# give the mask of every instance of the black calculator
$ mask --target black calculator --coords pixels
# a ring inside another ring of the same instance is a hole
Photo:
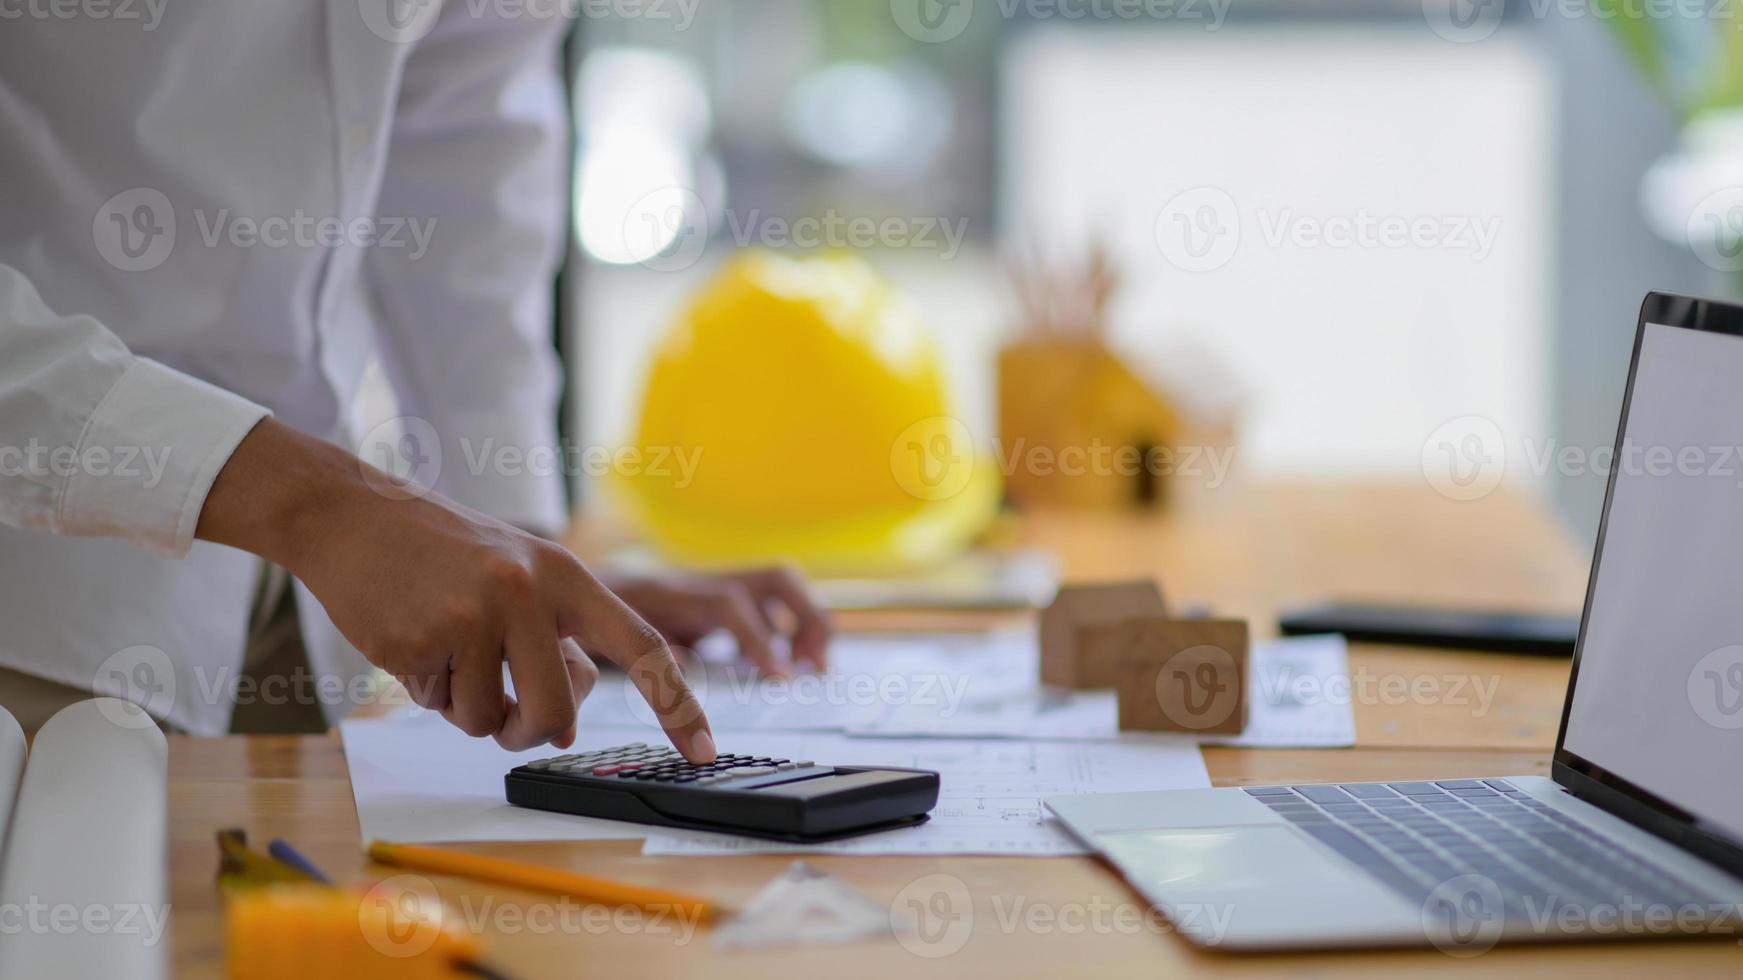
[[[790,842],[821,842],[922,823],[938,802],[939,773],[925,770],[817,765],[814,761],[721,753],[711,765],[692,765],[673,748],[637,743],[531,761],[510,771],[505,778],[507,800],[512,804],[551,811],[664,826],[732,833]]]

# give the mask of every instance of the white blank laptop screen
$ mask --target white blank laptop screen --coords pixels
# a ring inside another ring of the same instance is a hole
[[[1672,803],[1731,836],[1743,837],[1743,507],[1743,371],[1743,337],[1648,324],[1643,335],[1622,446],[1614,455],[1615,482],[1563,746],[1574,754]]]

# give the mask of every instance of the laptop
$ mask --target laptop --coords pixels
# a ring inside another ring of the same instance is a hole
[[[1551,775],[1268,786],[1058,797],[1045,802],[1073,833],[1108,859],[1193,942],[1230,951],[1432,945],[1459,956],[1479,953],[1499,943],[1708,935],[1743,936],[1743,447],[1743,307],[1653,292],[1642,305],[1606,497]]]

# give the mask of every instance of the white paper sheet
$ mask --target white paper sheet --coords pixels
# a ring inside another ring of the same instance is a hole
[[[407,842],[638,839],[648,832],[644,825],[580,817],[512,806],[505,799],[504,777],[509,770],[527,761],[560,753],[550,746],[517,754],[502,750],[490,739],[472,739],[433,712],[409,710],[387,719],[344,721],[340,726],[363,838]],[[582,731],[573,751],[649,740],[642,730],[595,728]]]
[[[834,641],[827,673],[803,673],[787,680],[761,680],[746,666],[709,658],[686,671],[715,731],[840,731],[873,737],[937,737],[1182,740],[1181,736],[1120,733],[1113,691],[1080,692],[1040,687],[1038,653],[1031,630],[986,633],[846,634]],[[1344,747],[1354,744],[1355,734],[1347,680],[1347,649],[1341,637],[1319,635],[1254,643],[1248,693],[1252,713],[1247,730],[1239,736],[1192,736],[1192,743],[1266,747]],[[645,741],[662,736],[651,711],[621,673],[607,672],[581,710],[582,726],[627,726],[639,728]]]
[[[1349,679],[1347,644],[1341,635],[1292,637],[1253,644],[1254,669],[1249,680],[1249,694],[1253,707],[1248,727],[1240,736],[1201,739],[1203,743],[1258,747],[1347,747],[1355,745],[1356,735]]]
[[[788,679],[760,679],[750,665],[734,659],[729,644],[704,644],[700,658],[684,657],[685,675],[715,730],[834,731],[873,726],[894,704],[934,705],[948,711],[972,694],[984,698],[1019,689],[1033,671],[1019,676],[1013,672],[1023,654],[1024,635],[1011,633],[948,632],[916,634],[851,633],[838,636],[831,644],[829,671],[803,671]],[[581,726],[635,726],[652,737],[661,734],[653,712],[621,671],[607,669],[580,710]]]
[[[1355,743],[1354,721],[1349,696],[1346,644],[1340,636],[1311,636],[1255,643],[1251,650],[1248,692],[1251,715],[1246,731],[1237,736],[1191,736],[1194,743],[1262,747],[1345,747]],[[959,704],[895,703],[873,721],[848,725],[853,734],[904,737],[995,737],[1052,739],[1183,738],[1122,733],[1118,730],[1116,697],[1112,690],[1071,691],[1026,685],[1014,689],[987,693],[974,686]],[[1034,662],[1034,644],[1008,637],[997,641],[1007,646],[1005,660],[1028,672]]]
[[[1070,855],[1088,853],[1043,807],[1041,798],[1059,795],[1207,787],[1210,781],[1196,745],[1161,742],[1027,742],[1002,739],[865,739],[830,733],[794,734],[739,732],[721,740],[722,750],[816,760],[820,764],[894,766],[937,770],[941,775],[941,801],[926,824],[826,844],[794,845],[734,836],[654,828],[644,846],[644,854],[716,854],[794,852],[853,854],[959,854]]]
[[[888,765],[936,769],[944,779],[940,804],[929,824],[833,844],[791,846],[512,807],[504,800],[503,777],[514,765],[556,753],[548,747],[524,753],[505,752],[488,740],[469,738],[434,713],[415,711],[385,719],[347,721],[340,724],[363,838],[408,842],[621,839],[660,835],[647,853],[728,853],[783,849],[840,853],[1084,854],[1041,806],[1040,799],[1049,795],[1201,787],[1209,784],[1200,753],[1192,745],[1160,743],[1050,743],[965,739],[859,739],[836,733],[716,732],[722,751],[811,759],[826,765]],[[577,749],[648,740],[640,729],[592,728],[581,731]]]

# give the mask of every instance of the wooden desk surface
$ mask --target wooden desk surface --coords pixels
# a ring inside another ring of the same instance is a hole
[[[992,976],[1372,976],[1476,970],[1581,977],[1648,968],[1679,976],[1735,974],[1743,960],[1734,942],[1677,942],[1641,946],[1507,947],[1464,961],[1429,950],[1266,957],[1203,953],[1172,937],[1114,872],[1094,858],[902,857],[876,859],[821,856],[811,860],[884,903],[921,878],[968,896],[960,950],[937,956],[954,942],[908,949],[892,938],[817,949],[721,953],[700,933],[687,935],[673,923],[627,922],[612,926],[580,914],[566,915],[567,931],[552,931],[564,910],[540,895],[437,878],[443,896],[490,921],[490,961],[519,978],[673,976]],[[1157,575],[1174,601],[1247,616],[1263,632],[1282,605],[1332,594],[1571,611],[1583,600],[1586,559],[1531,502],[1499,493],[1477,502],[1449,502],[1422,486],[1258,486],[1210,496],[1161,517],[1040,514],[1015,523],[1017,540],[1056,549],[1070,578]],[[1568,673],[1561,660],[1357,645],[1350,657],[1359,746],[1348,750],[1205,749],[1206,763],[1215,784],[1447,777],[1546,772]],[[241,825],[260,840],[283,835],[335,874],[368,877],[340,742],[329,737],[171,739],[170,810],[175,976],[205,979],[222,976],[221,911],[213,885],[215,829]],[[684,888],[740,904],[789,863],[791,857],[643,858],[637,841],[465,846],[647,884]],[[844,625],[892,624],[861,616]]]

